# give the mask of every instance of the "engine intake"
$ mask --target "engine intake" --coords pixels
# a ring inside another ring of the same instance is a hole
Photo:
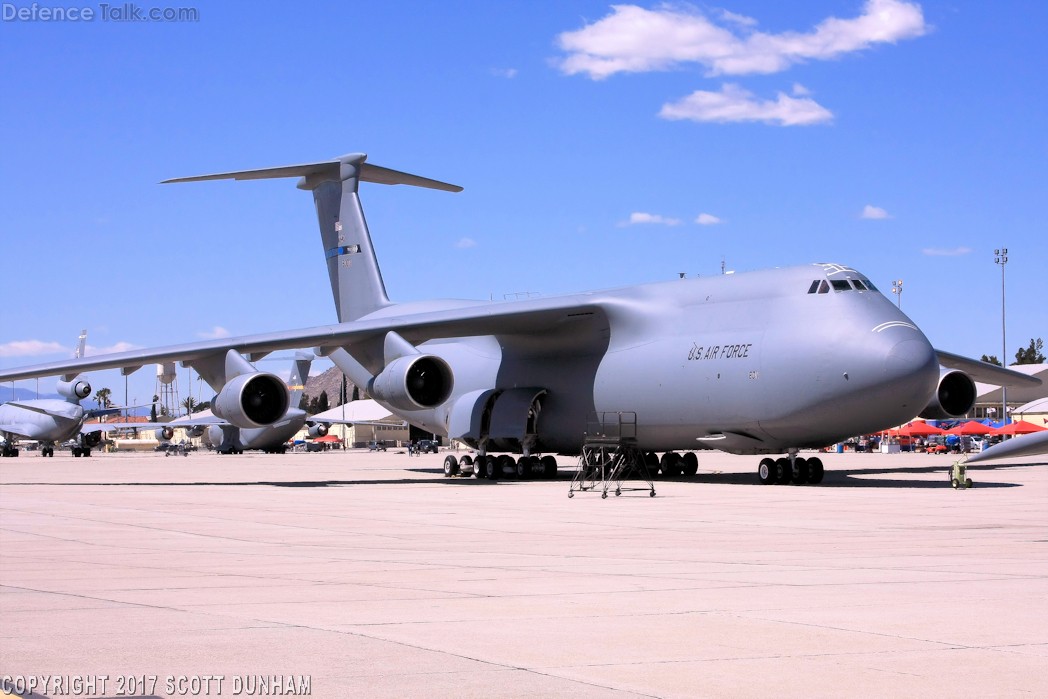
[[[974,406],[977,395],[977,391],[974,381],[965,372],[953,370],[945,373],[941,376],[935,394],[925,409],[920,413],[920,417],[926,419],[949,419],[964,416]]]
[[[310,426],[307,431],[309,438],[316,438],[326,436],[329,431],[329,426],[323,423],[319,423]]]
[[[164,426],[166,427],[159,428],[154,431],[155,437],[158,441],[163,442],[171,440],[174,435],[174,430],[169,426]]]
[[[396,408],[407,411],[432,408],[446,401],[453,389],[453,373],[447,362],[437,356],[420,354],[400,357],[388,364],[382,372],[369,382],[368,391],[372,398],[386,403]]]
[[[68,399],[82,400],[91,394],[91,386],[88,381],[77,378],[72,381],[59,380],[56,385],[58,393]]]
[[[288,390],[283,381],[273,374],[258,372],[239,375],[227,383],[212,402],[212,410],[213,414],[237,427],[248,429],[270,425],[282,418],[287,411],[290,399]]]

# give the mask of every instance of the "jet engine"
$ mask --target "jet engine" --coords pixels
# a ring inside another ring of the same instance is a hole
[[[91,392],[91,385],[85,380],[77,378],[72,381],[59,380],[57,383],[57,391],[63,396],[70,399],[80,400],[86,398]]]
[[[928,405],[918,416],[927,419],[948,419],[962,416],[969,412],[975,403],[977,392],[974,381],[965,372],[953,370],[942,374],[935,393]]]
[[[174,430],[169,426],[164,426],[166,427],[159,428],[154,431],[155,437],[157,441],[164,442],[171,440],[174,435]]]
[[[329,431],[328,425],[322,423],[318,423],[308,427],[308,436],[311,438],[316,438],[326,436]]]
[[[193,426],[185,427],[185,433],[188,438],[198,438],[202,437],[205,431],[205,427],[202,425],[197,425]]]
[[[226,440],[226,436],[224,428],[220,425],[212,425],[207,427],[204,433],[203,438],[206,444],[209,444],[216,449],[222,446]]]
[[[400,357],[387,365],[383,371],[369,382],[368,391],[372,398],[386,403],[396,408],[408,411],[432,408],[446,401],[453,389],[453,374],[449,365],[441,358],[431,355],[416,354]]]
[[[228,382],[212,402],[212,414],[240,428],[255,428],[269,425],[274,423],[284,416],[289,406],[289,392],[283,381],[273,374],[260,372],[240,375]]]
[[[81,441],[84,446],[90,448],[97,447],[101,442],[102,438],[102,434],[99,430],[94,432],[83,433]]]

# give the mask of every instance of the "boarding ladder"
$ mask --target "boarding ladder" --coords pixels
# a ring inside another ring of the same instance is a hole
[[[607,498],[610,489],[617,496],[628,490],[647,490],[651,497],[655,496],[654,485],[643,453],[637,446],[637,420],[635,412],[602,412],[590,414],[577,469],[569,489],[568,498],[574,497],[575,492],[600,492],[602,498]],[[636,478],[644,481],[648,487],[624,487],[623,482],[630,478]]]

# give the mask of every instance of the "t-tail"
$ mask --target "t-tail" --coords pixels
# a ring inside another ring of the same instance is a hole
[[[355,152],[333,160],[304,164],[164,180],[165,183],[228,179],[242,180],[299,177],[298,188],[312,191],[336,310],[339,322],[349,322],[390,305],[358,194],[360,181],[392,185],[404,184],[453,192],[461,191],[462,187],[365,163],[367,155]]]

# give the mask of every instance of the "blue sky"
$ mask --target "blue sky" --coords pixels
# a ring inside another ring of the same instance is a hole
[[[462,194],[365,184],[360,191],[389,293],[395,301],[445,297],[501,299],[518,291],[547,295],[721,272],[721,262],[738,271],[822,261],[854,265],[890,294],[892,279],[903,279],[902,307],[941,349],[974,356],[1001,353],[1001,275],[992,251],[1007,246],[1008,356],[1032,337],[1048,337],[1044,274],[1048,258],[1048,93],[1046,89],[1048,5],[1040,1],[996,3],[833,0],[798,3],[730,0],[721,3],[612,5],[602,2],[311,3],[305,6],[194,2],[139,4],[140,8],[191,7],[197,22],[103,22],[98,4],[60,5],[94,9],[94,21],[0,21],[0,120],[5,130],[0,160],[3,260],[0,282],[0,366],[18,366],[67,357],[82,327],[94,351],[174,344],[221,334],[238,335],[331,323],[334,315],[311,198],[288,181],[157,185],[163,178],[303,162],[359,151],[371,162],[463,185]],[[132,396],[149,397],[154,380],[146,369],[132,377]],[[93,379],[122,398],[123,378],[107,373]]]

